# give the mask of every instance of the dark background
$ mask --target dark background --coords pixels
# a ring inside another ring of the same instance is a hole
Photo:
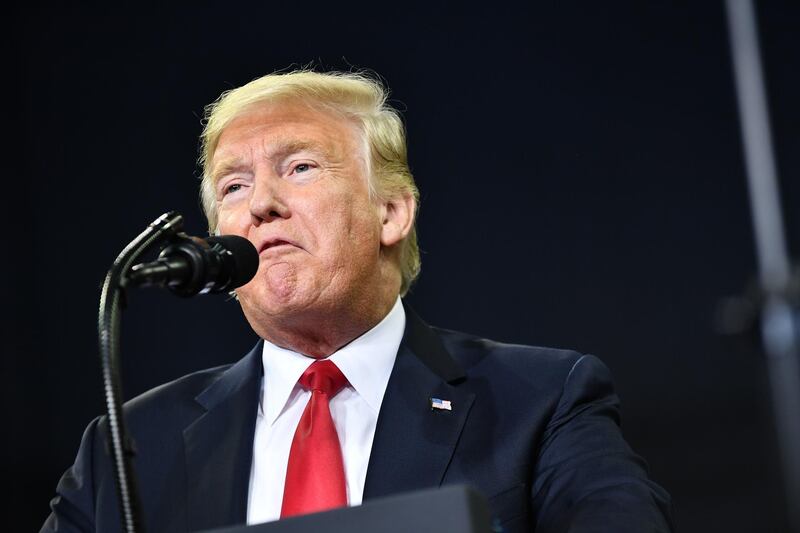
[[[679,531],[781,531],[786,529],[765,361],[753,340],[733,341],[714,332],[714,310],[722,297],[741,293],[757,274],[723,4],[718,2],[543,3],[520,8],[495,2],[481,8],[441,7],[376,3],[359,9],[273,3],[196,5],[184,8],[151,5],[13,8],[7,20],[6,135],[4,202],[8,240],[4,247],[5,311],[3,342],[3,478],[11,495],[3,515],[22,531],[38,530],[60,475],[72,462],[85,424],[103,411],[95,325],[100,282],[116,254],[153,219],[169,209],[184,213],[190,234],[203,235],[205,227],[197,199],[198,169],[195,163],[202,110],[222,91],[277,69],[313,63],[323,69],[372,68],[386,80],[407,121],[411,165],[423,195],[419,223],[424,270],[408,300],[428,322],[505,341],[566,347],[596,354],[612,368],[623,404],[623,428],[632,446],[650,462],[653,477],[672,494]],[[191,371],[237,360],[256,340],[234,302],[218,296],[183,300],[155,290],[134,293],[122,323],[125,398]],[[800,103],[800,8],[789,1],[759,3],[760,29],[790,250],[800,253]]]

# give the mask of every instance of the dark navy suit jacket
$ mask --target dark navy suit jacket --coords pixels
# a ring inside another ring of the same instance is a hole
[[[671,532],[670,499],[664,490],[648,479],[645,463],[625,444],[619,426],[618,402],[608,369],[595,357],[568,351],[498,343],[460,333],[428,327],[407,306],[407,325],[379,414],[364,490],[364,500],[401,492],[450,484],[469,484],[486,496],[496,523],[508,532]],[[255,424],[263,370],[261,343],[235,365],[197,372],[157,388],[127,403],[124,416],[138,452],[134,463],[147,531],[182,532],[245,523]],[[98,418],[87,427],[75,463],[62,477],[42,531],[120,531],[117,497],[105,441],[106,418]],[[453,410],[431,410],[431,397],[450,400]]]

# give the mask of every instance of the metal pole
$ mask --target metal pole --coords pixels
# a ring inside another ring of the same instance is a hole
[[[772,397],[773,412],[778,439],[790,531],[800,532],[800,371],[798,341],[798,310],[793,308],[788,294],[792,273],[784,236],[780,198],[771,138],[766,96],[760,57],[756,16],[751,0],[726,0],[726,7],[744,150],[758,260],[760,285],[766,301],[761,312],[762,340],[766,354]]]

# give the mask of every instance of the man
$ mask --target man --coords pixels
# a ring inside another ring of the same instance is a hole
[[[468,483],[487,496],[495,524],[507,531],[670,531],[669,496],[649,479],[642,461],[626,446],[618,426],[618,404],[607,369],[595,357],[551,349],[506,345],[428,326],[400,301],[420,270],[414,223],[419,197],[407,164],[403,125],[378,82],[356,74],[296,72],[266,76],[226,93],[209,108],[203,138],[203,201],[212,233],[244,235],[256,246],[261,259],[255,279],[235,291],[246,318],[263,341],[235,365],[197,372],[129,401],[124,414],[138,451],[135,461],[146,527],[153,531],[192,531],[240,523],[258,523],[397,493],[448,484]],[[60,481],[44,531],[115,531],[120,528],[115,488],[105,443],[105,419],[100,417],[87,428],[75,464]]]

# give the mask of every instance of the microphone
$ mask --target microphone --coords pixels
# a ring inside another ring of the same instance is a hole
[[[139,264],[132,267],[125,283],[136,286],[153,286],[166,287],[179,296],[190,297],[199,294],[213,293],[229,291],[243,285],[252,279],[258,269],[259,257],[255,248],[247,239],[235,235],[215,236],[205,239],[179,234],[179,239],[163,249],[155,261]]]

